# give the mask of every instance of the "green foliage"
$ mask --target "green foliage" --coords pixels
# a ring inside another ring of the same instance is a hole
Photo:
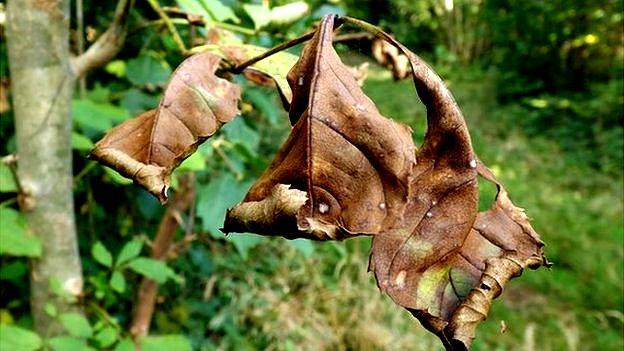
[[[0,226],[0,254],[7,254],[17,256],[40,257],[42,249],[40,239],[27,232],[23,220],[18,212],[10,208],[4,207],[0,207],[0,216],[2,224]]]
[[[87,319],[83,315],[76,313],[64,313],[59,316],[59,320],[69,334],[74,337],[81,338],[90,338],[93,334],[93,330]]]
[[[72,101],[72,111],[74,120],[79,127],[89,135],[93,135],[97,132],[103,132],[111,128],[115,125],[130,117],[130,114],[125,110],[107,102],[97,102],[92,100],[82,99]]]
[[[0,192],[15,192],[17,189],[14,178],[10,169],[4,162],[0,162]]]
[[[48,340],[48,344],[53,351],[93,351],[94,349],[88,346],[85,340],[79,338],[68,336],[58,336],[60,337],[55,337]]]
[[[162,335],[158,336],[149,336],[142,339],[141,344],[141,349],[145,351],[157,351],[165,349],[168,350],[191,351],[192,349],[190,344],[184,336],[180,335]]]
[[[0,324],[0,350],[25,351],[31,351],[38,350],[42,345],[42,340],[36,333],[16,326]]]
[[[118,267],[124,264],[133,259],[139,255],[143,246],[142,242],[138,240],[133,240],[126,243],[122,248],[118,255],[115,263],[116,267]]]
[[[140,257],[128,262],[127,266],[132,270],[142,275],[151,279],[160,284],[165,283],[169,279],[178,279],[178,277],[173,270],[166,265],[163,261],[148,258]]]
[[[161,86],[167,82],[172,71],[166,61],[156,58],[154,54],[143,54],[138,57],[128,61],[126,67],[126,75],[129,81],[135,85],[140,86],[152,85]]]
[[[92,250],[92,255],[97,262],[107,267],[111,267],[113,262],[113,259],[111,254],[101,242],[97,242],[93,245]]]

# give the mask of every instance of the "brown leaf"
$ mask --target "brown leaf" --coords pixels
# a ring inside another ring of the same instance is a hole
[[[410,65],[409,61],[405,55],[399,52],[399,50],[391,44],[385,40],[380,38],[375,38],[371,44],[371,52],[376,61],[381,65],[391,69],[394,80],[399,80],[407,78],[410,76]]]
[[[351,72],[340,60],[332,46],[334,16],[324,18],[314,37],[304,49],[300,59],[288,74],[288,81],[293,92],[293,98],[289,113],[294,128],[271,164],[250,190],[244,201],[229,212],[224,231],[252,231],[267,234],[278,234],[290,237],[305,237],[319,240],[343,238],[355,234],[373,234],[379,232],[388,218],[401,216],[408,193],[409,175],[415,165],[414,148],[409,128],[381,116],[374,104],[361,90]],[[280,225],[278,233],[272,225],[273,199],[277,194],[287,195],[280,189],[284,184],[303,192],[308,200],[299,207],[295,218],[286,222],[291,224],[287,229]],[[261,221],[256,218],[258,214],[265,214],[266,220]]]
[[[394,256],[393,260],[397,260],[402,250],[408,256],[422,257],[444,249],[444,254],[438,254],[431,260],[418,260],[405,268],[392,268],[388,271],[379,271],[376,266],[379,255],[385,256],[386,252],[376,253],[375,248],[380,245],[378,240],[397,233],[392,232],[381,234],[375,237],[371,262],[380,286],[384,290],[399,304],[407,308],[428,329],[438,335],[446,347],[451,350],[466,350],[474,337],[477,325],[486,318],[493,298],[498,297],[509,280],[520,275],[526,266],[534,269],[544,265],[549,265],[543,254],[543,243],[528,221],[523,209],[516,207],[509,199],[506,191],[485,166],[479,163],[478,168],[479,174],[497,185],[499,190],[495,202],[489,210],[479,213],[463,241],[451,251],[446,250],[443,246],[427,239],[411,243],[404,243],[409,248],[391,252]]]
[[[428,128],[423,147],[418,154],[418,162],[407,211],[411,216],[406,221],[374,237],[371,255],[371,265],[381,289],[387,291],[394,301],[410,310],[424,326],[438,335],[448,349],[457,350],[467,349],[472,341],[476,327],[486,316],[493,299],[499,295],[507,281],[519,275],[525,267],[537,268],[548,263],[543,255],[543,244],[529,223],[522,209],[514,206],[509,199],[505,190],[485,166],[476,161],[462,114],[443,82],[421,59],[386,33],[380,31],[375,34],[392,44],[409,59],[418,94],[427,108]],[[477,211],[477,172],[498,186],[499,192],[493,208],[474,217]]]
[[[331,46],[334,16],[325,17],[288,76],[294,96],[288,112],[294,128],[270,166],[251,189],[242,203],[229,210],[224,231],[250,231],[265,234],[328,240],[363,234],[374,235],[370,264],[381,290],[387,292],[396,303],[408,309],[425,327],[439,336],[448,350],[468,349],[477,325],[486,317],[492,300],[500,294],[507,281],[519,275],[525,267],[535,268],[548,263],[543,255],[543,245],[521,209],[512,204],[505,190],[488,169],[477,161],[462,113],[444,83],[426,63],[387,34],[375,28],[366,28],[395,48],[398,53],[409,61],[418,95],[427,108],[428,129],[421,149],[415,153],[409,129],[381,116],[374,105],[362,92]],[[477,174],[498,185],[499,193],[491,209],[477,215]]]
[[[237,104],[240,97],[240,87],[216,76],[215,72],[218,67],[220,58],[210,53],[201,53],[188,58],[176,69],[166,88],[162,99],[157,109],[148,111],[113,128],[97,143],[90,156],[115,169],[125,176],[130,178],[156,196],[163,202],[167,199],[167,190],[171,173],[184,159],[192,154],[202,142],[215,133],[221,124],[230,121],[238,114]]]

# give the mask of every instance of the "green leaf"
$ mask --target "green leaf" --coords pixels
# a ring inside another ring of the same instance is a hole
[[[90,139],[83,135],[76,132],[72,132],[71,140],[72,144],[72,148],[78,150],[82,151],[86,151],[91,150],[94,146],[93,142]]]
[[[241,257],[245,260],[248,258],[248,252],[263,241],[265,241],[263,237],[255,234],[243,233],[241,234],[238,233],[227,236],[228,241],[232,242],[232,243],[238,252]]]
[[[198,0],[210,14],[214,20],[220,22],[224,22],[230,20],[235,23],[240,23],[240,19],[236,16],[230,7],[226,6],[218,0]]]
[[[55,337],[47,341],[49,345],[53,351],[92,351],[93,349],[87,345],[85,340],[83,339],[67,336],[58,336],[60,337]]]
[[[32,331],[15,326],[2,324],[0,327],[0,350],[15,351],[33,351],[42,347],[42,340],[37,334]]]
[[[0,244],[0,254],[7,254],[17,256],[39,257],[41,254],[42,246],[39,238],[26,232],[25,226],[18,212],[10,208],[4,207],[0,207]]]
[[[118,271],[114,271],[111,276],[109,283],[112,289],[120,293],[124,292],[126,288],[126,281],[124,277],[122,272]]]
[[[211,20],[211,16],[203,5],[199,1],[195,0],[176,0],[176,2],[180,8],[186,12],[201,15],[205,20],[209,21]]]
[[[324,4],[320,6],[320,7],[316,9],[312,15],[312,18],[317,19],[319,19],[328,14],[336,14],[340,16],[344,16],[345,14],[345,10],[340,6],[333,5],[329,4]]]
[[[127,77],[129,81],[136,85],[145,85],[149,84],[158,85],[163,85],[167,82],[172,71],[166,62],[158,59],[151,55],[143,54],[138,57],[130,60],[127,62]]]
[[[90,129],[101,132],[105,131],[114,125],[123,121],[130,117],[130,114],[125,110],[109,103],[97,103],[93,101],[85,99],[76,99],[72,101],[72,114],[74,120],[81,129]]]
[[[258,133],[253,129],[247,126],[246,122],[241,118],[235,118],[234,120],[224,125],[221,130],[226,136],[228,140],[234,142],[239,143],[249,149],[250,151],[255,153],[258,149],[260,142],[260,137]]]
[[[306,239],[296,239],[292,240],[287,240],[288,244],[293,247],[297,250],[307,259],[311,257],[315,250],[315,246],[314,245],[310,240]]]
[[[119,335],[117,329],[111,326],[105,326],[95,334],[94,340],[95,340],[100,348],[107,348],[113,344],[118,339]]]
[[[231,173],[222,173],[208,183],[200,186],[198,190],[197,215],[202,219],[202,228],[216,238],[224,238],[219,229],[222,227],[225,216],[226,210],[242,200],[251,185],[251,182],[239,182],[235,180]]]
[[[181,163],[179,167],[175,171],[200,171],[206,169],[206,162],[201,153],[195,152]],[[238,118],[234,119],[238,121]]]
[[[115,75],[116,77],[121,78],[125,76],[126,74],[126,65],[125,61],[121,60],[113,60],[106,64],[105,69],[106,72]]]
[[[252,20],[254,24],[255,29],[257,30],[268,25],[271,21],[271,11],[266,7],[262,5],[252,4],[243,4],[243,8],[246,13]]]
[[[116,267],[119,267],[125,263],[136,257],[140,254],[144,242],[137,240],[131,240],[123,246],[117,257]]]
[[[113,258],[111,254],[103,244],[98,240],[92,247],[91,253],[95,260],[99,263],[107,267],[111,267],[113,262]]]
[[[191,351],[192,349],[191,345],[188,340],[184,335],[162,335],[158,336],[147,336],[141,340],[141,351],[159,351],[166,350],[187,351]]]
[[[175,278],[177,274],[163,262],[158,260],[142,257],[140,257],[133,260],[128,263],[128,267],[134,271],[151,279],[160,284],[162,284],[169,278]]]
[[[56,317],[58,313],[58,311],[55,305],[51,303],[46,303],[44,309],[46,313],[47,314],[52,317]]]
[[[245,99],[252,103],[254,107],[261,111],[267,118],[270,124],[274,126],[279,123],[280,119],[285,118],[281,115],[283,110],[275,102],[269,95],[262,90],[256,87],[249,87],[243,92]]]
[[[120,102],[121,106],[128,111],[133,115],[137,115],[143,112],[156,107],[159,101],[159,97],[145,93],[143,91],[133,88],[125,92]]]
[[[64,327],[69,333],[71,335],[75,337],[86,338],[90,338],[93,334],[93,330],[87,319],[83,315],[76,313],[64,313],[59,316],[59,320]]]
[[[109,179],[113,182],[122,185],[128,185],[134,183],[129,179],[124,177],[116,171],[108,167],[104,167],[104,170]]]
[[[86,92],[86,99],[92,101],[96,103],[101,103],[108,104],[110,101],[111,92],[108,88],[101,85],[100,82],[96,82],[95,87],[90,90]]]
[[[17,260],[0,265],[0,279],[5,280],[10,280],[14,281],[19,280],[22,282],[24,281],[24,277],[28,272],[28,268],[23,260]]]
[[[300,19],[308,13],[309,9],[309,5],[304,1],[296,1],[280,6],[276,6],[271,9],[271,23],[275,25],[286,25],[296,21]]]
[[[16,192],[17,188],[15,180],[9,167],[5,163],[0,161],[0,192]]]
[[[135,347],[133,341],[129,338],[125,338],[118,343],[114,350],[115,351],[135,351]]]

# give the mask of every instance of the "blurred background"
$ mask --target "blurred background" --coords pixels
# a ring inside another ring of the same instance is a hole
[[[449,85],[465,115],[477,153],[506,184],[514,202],[525,209],[547,245],[546,253],[554,268],[528,272],[510,283],[478,330],[473,350],[620,350],[624,349],[623,96],[623,2],[574,0],[489,0],[301,1],[161,0],[160,4],[202,16],[203,25],[191,25],[180,15],[173,22],[188,47],[204,44],[207,28],[218,27],[242,42],[269,47],[307,32],[325,13],[347,14],[383,27],[413,51],[425,58]],[[170,268],[159,289],[150,334],[171,336],[161,340],[160,348],[188,343],[196,350],[442,350],[441,343],[405,311],[379,292],[371,274],[366,272],[370,237],[324,243],[255,236],[250,234],[224,236],[220,231],[226,209],[241,200],[249,187],[271,160],[290,128],[275,90],[236,80],[244,86],[242,116],[226,125],[176,171],[176,179],[186,173],[194,173],[196,196],[194,213],[181,214],[196,236],[166,265]],[[152,196],[109,169],[86,159],[86,154],[111,126],[157,105],[170,73],[184,58],[163,21],[146,0],[138,0],[130,13],[128,38],[118,56],[78,85],[72,101],[74,192],[81,258],[85,277],[84,310],[92,332],[86,336],[92,349],[116,349],[126,340],[140,280],[158,273],[103,264],[103,255],[117,258],[124,245],[135,242],[142,257],[147,255],[165,209]],[[424,109],[417,100],[411,79],[394,80],[392,70],[373,59],[370,39],[353,29],[335,45],[345,63],[360,67],[364,89],[385,115],[412,126],[415,142],[421,143],[426,126]],[[0,257],[0,323],[32,328],[29,297],[28,255],[5,251]],[[113,16],[116,2],[83,0],[79,17],[72,1],[71,46],[75,53],[82,34],[87,46],[101,35]],[[0,156],[16,153],[8,65],[1,64]],[[17,217],[16,188],[7,166],[0,168],[0,206]],[[495,190],[484,187],[482,208],[486,208]],[[9,228],[7,216],[0,227],[5,230],[21,230],[19,218]],[[8,62],[5,39],[0,42],[2,63]],[[301,46],[288,50],[297,55]]]

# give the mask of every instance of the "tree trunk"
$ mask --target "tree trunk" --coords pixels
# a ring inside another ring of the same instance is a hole
[[[7,6],[7,39],[17,142],[18,166],[18,177],[22,191],[20,204],[27,220],[28,228],[40,238],[43,244],[43,250],[40,258],[32,262],[31,279],[31,305],[36,329],[39,334],[46,336],[57,334],[62,330],[56,321],[45,313],[44,308],[49,303],[55,305],[58,311],[78,310],[77,298],[82,292],[83,279],[77,243],[72,188],[71,125],[70,104],[75,80],[70,68],[69,33],[69,0],[9,0]]]

